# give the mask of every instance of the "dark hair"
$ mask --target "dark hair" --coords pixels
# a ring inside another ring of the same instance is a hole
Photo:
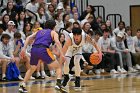
[[[88,30],[87,34],[91,34],[92,37],[93,35],[94,34],[92,30]]]
[[[71,22],[67,22],[65,26],[65,30],[66,29],[72,25],[72,23]]]
[[[14,38],[21,38],[21,34],[19,32],[15,32],[14,34]]]
[[[99,35],[102,36],[102,33],[99,31],[95,31],[95,35]]]
[[[81,35],[82,34],[82,30],[79,28],[74,28],[73,27],[72,32],[74,35],[78,34],[76,35]]]
[[[63,17],[63,23],[64,21],[66,16],[70,14],[64,14]]]
[[[118,26],[122,23],[124,26],[125,28],[125,22],[124,21],[120,21],[118,24]]]
[[[80,24],[78,22],[74,22],[73,25],[75,25],[75,24],[79,26],[80,29]]]
[[[54,30],[53,29],[55,28],[56,24],[57,23],[53,20],[47,20],[45,24],[45,28],[48,29]]]
[[[128,26],[125,28],[125,32],[130,31],[132,30],[130,26]]]
[[[11,36],[10,38],[10,35],[6,34],[2,34],[1,40],[2,42],[4,38],[10,40]]]
[[[110,30],[109,29],[105,29],[104,28],[103,33],[106,32],[110,32]]]
[[[140,29],[137,29],[137,33],[138,31],[139,33]]]

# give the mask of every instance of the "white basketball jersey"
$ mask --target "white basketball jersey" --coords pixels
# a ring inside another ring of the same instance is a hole
[[[72,46],[69,46],[68,50],[67,51],[66,56],[73,56],[77,54],[82,54],[82,46],[85,44],[86,40],[85,41],[86,37],[86,34],[84,33],[82,33],[82,39],[80,43],[81,44],[76,45],[78,44],[75,44],[74,37],[73,38],[73,33],[70,33],[69,35],[71,39],[72,42]]]

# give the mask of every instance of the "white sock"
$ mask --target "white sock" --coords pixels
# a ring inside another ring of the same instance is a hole
[[[21,82],[20,85],[24,87],[26,87],[26,84],[23,82]]]
[[[42,76],[46,76],[46,74],[44,70],[42,71],[41,72]]]
[[[6,75],[4,74],[2,74],[2,78],[6,77]]]
[[[40,75],[41,77],[40,72],[36,72],[36,76],[39,77]]]

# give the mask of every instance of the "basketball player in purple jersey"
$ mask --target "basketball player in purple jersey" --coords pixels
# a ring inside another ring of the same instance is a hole
[[[62,72],[60,66],[58,62],[55,58],[51,51],[49,49],[50,44],[54,41],[55,42],[57,46],[60,51],[61,58],[64,59],[64,56],[62,52],[62,47],[59,41],[58,36],[58,35],[54,30],[56,24],[55,21],[51,20],[47,20],[49,21],[46,21],[46,29],[41,30],[35,33],[34,33],[28,37],[27,38],[25,42],[24,46],[20,54],[21,54],[21,57],[24,57],[25,56],[25,52],[29,41],[31,40],[35,40],[34,41],[31,51],[31,57],[30,62],[31,66],[29,70],[27,71],[25,76],[23,82],[21,82],[19,88],[19,92],[26,93],[27,93],[27,90],[25,88],[25,84],[36,69],[37,68],[38,60],[42,60],[42,61],[50,66],[50,67],[55,69],[56,70],[57,78],[57,82],[55,88],[56,89],[63,93],[67,93],[66,91],[61,85]]]

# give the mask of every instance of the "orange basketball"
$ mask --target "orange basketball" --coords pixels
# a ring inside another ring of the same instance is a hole
[[[91,64],[96,65],[97,65],[101,62],[102,58],[102,55],[97,53],[92,53],[90,56],[89,61],[90,59]]]

